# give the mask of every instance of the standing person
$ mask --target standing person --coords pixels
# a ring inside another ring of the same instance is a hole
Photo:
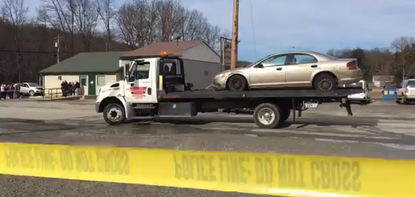
[[[15,88],[13,84],[10,84],[9,89],[9,98],[12,99],[14,98],[15,90]]]
[[[75,87],[75,95],[78,96],[79,95],[80,87],[80,83],[77,81],[76,80]]]
[[[68,88],[69,90],[69,96],[72,96],[74,91],[73,92],[74,88],[73,82],[69,82]]]
[[[5,89],[5,85],[4,84],[0,84],[0,100],[3,100],[4,99]]]
[[[18,83],[15,85],[16,93],[17,98],[22,98],[23,96],[21,92],[20,93],[21,85],[22,84]]]
[[[7,99],[7,96],[9,96],[8,93],[9,95],[10,85],[6,84],[4,86],[4,95],[3,93],[4,97],[3,95],[4,99]]]

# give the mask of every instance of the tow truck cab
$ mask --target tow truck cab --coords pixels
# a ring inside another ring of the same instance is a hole
[[[165,52],[161,52],[159,56],[153,57],[148,57],[140,59],[135,59],[130,66],[124,66],[124,79],[115,83],[106,85],[101,88],[96,99],[96,112],[101,113],[109,109],[112,115],[118,114],[125,117],[112,117],[119,120],[130,119],[136,116],[153,116],[154,114],[155,105],[158,104],[158,96],[173,91],[186,91],[193,85],[185,83],[185,79],[183,65],[183,60],[180,58],[181,54],[174,54]],[[117,105],[121,105],[121,110]]]
[[[192,84],[186,82],[183,62],[179,55],[166,52],[161,52],[159,56],[143,58],[134,60],[131,67],[124,67],[124,79],[116,83],[106,85],[101,88],[96,100],[96,113],[102,113],[106,122],[111,125],[122,124],[125,120],[138,119],[146,119],[154,117],[188,117],[195,116],[200,112],[217,112],[223,109],[252,109],[254,121],[259,127],[266,128],[274,128],[280,125],[289,118],[292,109],[293,122],[295,121],[296,113],[301,117],[301,112],[309,108],[315,108],[324,101],[339,101],[341,107],[345,107],[349,115],[352,115],[350,103],[347,99],[347,95],[363,92],[362,89],[341,89],[334,91],[326,92],[315,90],[259,90],[234,92],[228,91],[212,91],[204,90],[198,91],[192,90]]]

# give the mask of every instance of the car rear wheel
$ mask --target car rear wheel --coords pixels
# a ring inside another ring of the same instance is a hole
[[[234,75],[228,80],[227,85],[228,89],[231,91],[242,91],[246,90],[248,85],[246,80],[243,76],[239,75]]]
[[[331,91],[335,89],[337,85],[337,80],[333,76],[329,74],[324,73],[322,74],[317,75],[313,81],[313,87],[318,90],[325,91]]]

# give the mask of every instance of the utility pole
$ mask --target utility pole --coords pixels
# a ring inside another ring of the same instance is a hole
[[[61,62],[60,61],[60,40],[63,38],[59,35],[57,35],[59,36],[54,39],[55,41],[55,45],[57,52],[56,50],[57,63]]]
[[[232,43],[231,62],[231,69],[236,68],[236,66],[238,58],[238,44],[239,38],[238,40],[239,18],[239,0],[234,0],[234,8],[233,13],[234,11],[233,20],[233,26],[232,39]]]

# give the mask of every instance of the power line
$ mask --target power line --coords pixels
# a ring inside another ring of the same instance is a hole
[[[10,50],[0,49],[0,53],[22,53],[37,54],[56,54],[56,51],[24,51]],[[72,53],[70,52],[59,52],[62,53]]]
[[[253,11],[252,0],[250,0],[250,4],[251,20],[252,25],[253,37],[254,47],[256,59],[258,59],[256,44],[255,28],[253,15]]]

